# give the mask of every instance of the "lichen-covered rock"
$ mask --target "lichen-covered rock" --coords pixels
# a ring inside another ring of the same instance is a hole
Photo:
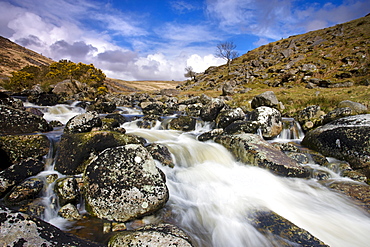
[[[137,230],[133,231],[129,231],[121,232],[113,236],[109,241],[108,246],[111,247],[127,246],[138,247],[144,246],[159,247],[191,247],[192,245],[190,241],[188,236],[181,230],[175,226],[168,224],[161,224],[159,225],[149,225]]]
[[[0,93],[0,105],[4,105],[17,109],[21,110],[25,110],[24,104],[23,104],[22,100],[10,97],[7,95],[1,92]]]
[[[66,133],[78,133],[87,132],[91,131],[94,127],[99,127],[103,124],[97,112],[93,111],[90,112],[88,112],[81,114],[80,114],[70,119],[67,123],[64,129],[65,134]]]
[[[259,125],[257,121],[243,120],[238,120],[234,122],[233,122],[224,129],[224,132],[227,134],[235,134],[250,133],[254,134],[258,132],[257,131],[259,127]]]
[[[64,218],[68,220],[77,220],[81,219],[81,215],[79,213],[78,209],[73,204],[69,203],[59,209],[58,214],[59,215]]]
[[[86,111],[95,111],[98,113],[112,113],[116,108],[116,104],[112,102],[101,102],[99,99],[98,101],[93,103],[94,104],[90,104],[86,107]]]
[[[323,120],[323,124],[325,124],[335,120],[341,118],[353,115],[354,111],[350,108],[349,107],[345,107],[343,108],[337,108],[329,112],[324,116]]]
[[[214,129],[210,131],[203,133],[196,138],[200,141],[206,141],[211,140],[216,137],[222,135],[224,132],[225,131],[221,128],[217,129]]]
[[[273,91],[268,91],[261,93],[261,94],[254,97],[253,98],[251,102],[251,107],[254,109],[261,106],[266,106],[274,108],[277,108],[279,104],[279,102],[275,95]]]
[[[49,224],[38,218],[32,217],[23,213],[12,211],[5,207],[0,205],[0,246],[73,246],[77,247],[79,246],[83,247],[104,246],[102,245],[84,240],[72,235],[65,233],[56,227]]]
[[[75,203],[80,195],[79,192],[76,180],[74,177],[65,177],[57,180],[54,185],[54,190],[56,194],[58,197],[60,206],[63,206],[69,203]]]
[[[146,102],[141,102],[140,107],[141,105],[142,110],[145,115],[160,115],[164,112],[165,106],[162,102],[158,101],[151,102],[149,101],[144,101]]]
[[[0,166],[0,170],[4,169],[11,165],[29,157],[32,157],[38,159],[42,157],[48,153],[50,148],[50,141],[46,136],[42,135],[8,135],[4,136],[0,136],[0,159],[2,160],[2,164]]]
[[[58,147],[58,155],[55,161],[55,170],[66,175],[73,175],[82,173],[90,157],[99,153],[107,148],[125,145],[131,143],[140,143],[139,139],[133,136],[114,131],[94,131],[85,133],[63,134]]]
[[[46,120],[41,117],[26,111],[21,110],[2,105],[0,105],[0,134],[18,134],[38,132],[44,132],[49,131],[52,129],[46,121]]]
[[[255,121],[256,121],[261,131],[263,137],[269,139],[273,138],[279,135],[283,129],[282,119],[280,111],[277,110],[273,108],[264,106],[260,106],[253,110],[250,114],[250,120]]]
[[[302,129],[306,131],[314,128],[315,127],[322,125],[322,121],[325,114],[321,109],[320,106],[314,105],[310,106],[309,106],[302,110],[298,113],[297,121],[299,122],[302,127]]]
[[[241,108],[237,108],[235,109],[225,110],[220,112],[216,118],[216,120],[215,120],[217,128],[224,128],[231,124],[233,122],[238,120],[242,120],[245,118],[245,114]]]
[[[353,169],[358,170],[363,173],[368,177],[370,177],[370,114],[365,114],[363,115],[357,115],[338,119],[308,132],[305,136],[302,142],[303,145],[309,148],[319,152],[326,156],[333,157],[338,159],[347,161]]]
[[[37,94],[32,94],[29,96],[28,97],[28,101],[37,105],[46,106],[52,106],[58,104],[58,103],[60,99],[58,95],[56,94],[50,93],[52,94],[46,93],[41,93]]]
[[[196,123],[196,119],[192,118],[194,117],[186,116],[179,116],[179,117],[171,119],[168,124],[169,125],[169,129],[175,130],[188,131],[195,130]]]
[[[309,172],[305,168],[301,166],[294,160],[285,155],[282,151],[263,139],[259,136],[254,134],[241,134],[237,135],[223,135],[215,138],[216,142],[221,144],[234,154],[233,155],[242,162],[252,165],[267,169],[280,176],[297,177],[309,177]]]
[[[33,199],[36,198],[43,188],[44,184],[42,180],[39,178],[35,177],[33,178],[27,179],[18,185],[12,188],[10,192],[5,196],[5,203],[9,205],[19,205],[27,203],[29,199]]]
[[[310,246],[323,247],[327,245],[312,235],[307,231],[297,226],[291,222],[272,211],[256,211],[255,213],[248,216],[248,219],[254,227],[272,242],[276,244],[276,246],[288,247],[293,246]]]
[[[215,98],[212,98],[210,102],[202,107],[200,114],[200,117],[205,121],[211,121],[215,120],[217,116],[221,110],[225,106],[225,102],[223,100]]]
[[[36,175],[43,170],[44,170],[44,164],[40,161],[33,158],[30,158],[23,160],[19,163],[17,163],[0,172],[0,197],[3,195],[14,186],[20,183],[27,178]]]
[[[155,212],[164,206],[167,201],[169,196],[164,177],[161,171],[157,168],[153,159],[149,153],[142,145],[132,144],[113,148],[109,148],[100,153],[86,168],[84,175],[84,196],[88,212],[96,217],[109,220],[123,222]]]

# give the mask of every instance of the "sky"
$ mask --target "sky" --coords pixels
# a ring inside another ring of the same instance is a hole
[[[294,35],[335,25],[362,17],[370,12],[370,0],[334,0],[330,1],[312,0],[308,1],[302,0],[0,0],[0,35],[56,61],[63,59],[90,64],[103,70],[108,77],[126,80],[184,80],[185,68],[191,66],[195,72],[202,72],[211,66],[218,66],[227,62],[223,59],[215,56],[217,44],[224,42],[234,42],[236,51],[241,55],[262,45]]]

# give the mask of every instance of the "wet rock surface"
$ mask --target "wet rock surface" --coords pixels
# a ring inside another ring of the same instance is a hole
[[[87,208],[89,213],[99,218],[123,222],[154,212],[163,207],[167,201],[169,196],[165,181],[160,170],[156,166],[152,157],[149,153],[143,146],[136,144],[128,144],[128,145],[112,148],[108,148],[98,155],[86,168],[84,175],[84,196]]]
[[[93,111],[90,112],[87,112],[83,114],[80,114],[70,119],[67,123],[64,129],[65,134],[66,133],[78,133],[87,132],[91,131],[94,127],[99,127],[103,124],[97,112]]]

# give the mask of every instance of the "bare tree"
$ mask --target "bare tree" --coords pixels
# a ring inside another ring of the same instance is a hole
[[[237,51],[235,51],[236,45],[232,42],[222,42],[217,45],[217,49],[215,55],[217,57],[219,57],[225,59],[227,62],[228,68],[228,72],[230,72],[230,67],[231,61],[237,57],[239,55]]]
[[[185,77],[189,77],[195,80],[196,72],[194,72],[192,67],[190,66],[189,66],[185,68],[186,73],[184,75]]]

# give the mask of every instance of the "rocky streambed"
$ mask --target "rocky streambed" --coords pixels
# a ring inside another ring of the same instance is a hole
[[[36,106],[3,95],[0,102],[0,154],[1,158],[0,185],[1,206],[0,219],[1,243],[5,245],[32,246],[252,246],[365,246],[369,242],[370,216],[370,187],[366,182],[370,174],[370,116],[364,106],[354,102],[344,102],[333,112],[324,114],[318,106],[310,106],[300,112],[298,120],[306,133],[302,135],[295,120],[282,118],[280,111],[282,105],[271,91],[255,97],[251,103],[254,109],[250,112],[228,106],[223,99],[204,96],[181,100],[171,96],[152,97],[146,94],[120,95],[107,95],[93,102],[82,102],[49,106]]]

